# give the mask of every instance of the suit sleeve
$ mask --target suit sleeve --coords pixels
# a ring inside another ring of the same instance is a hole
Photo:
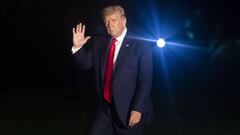
[[[136,89],[134,97],[133,102],[132,110],[137,111],[143,113],[144,111],[144,107],[145,109],[148,102],[149,102],[151,89],[152,83],[153,62],[152,57],[152,46],[149,44],[144,44],[146,45],[142,45],[139,53],[138,64],[138,70],[137,85],[137,89]]]
[[[88,46],[88,44],[87,44],[85,45],[84,46],[84,47],[80,48],[78,51],[73,54],[74,59],[76,60],[77,64],[80,68],[86,70],[84,69],[88,69],[91,68],[93,66],[92,53],[93,55],[92,49],[85,46]]]

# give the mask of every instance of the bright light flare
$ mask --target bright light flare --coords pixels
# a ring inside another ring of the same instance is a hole
[[[164,39],[160,38],[157,40],[157,46],[161,48],[165,46],[166,43]]]

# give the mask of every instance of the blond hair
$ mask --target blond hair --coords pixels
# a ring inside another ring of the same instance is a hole
[[[102,14],[102,19],[103,19],[107,16],[117,12],[120,13],[121,17],[125,17],[126,19],[125,12],[122,6],[118,5],[110,5],[112,6],[105,7],[102,11],[101,16]]]

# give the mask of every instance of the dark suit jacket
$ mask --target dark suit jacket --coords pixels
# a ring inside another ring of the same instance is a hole
[[[153,68],[152,57],[152,48],[149,43],[130,38],[126,35],[124,39],[121,47],[115,64],[115,68],[112,79],[112,96],[114,105],[116,109],[117,115],[124,127],[128,128],[128,122],[131,109],[142,113],[141,121],[146,124],[152,119],[153,114],[153,110],[150,95],[151,88],[152,82],[152,72]],[[110,38],[99,37],[90,40],[91,47],[87,44],[82,48],[74,54],[74,56],[80,65],[81,68],[86,69],[93,67],[95,72],[96,85],[100,101],[102,103],[104,73],[105,69],[105,64],[110,42]]]

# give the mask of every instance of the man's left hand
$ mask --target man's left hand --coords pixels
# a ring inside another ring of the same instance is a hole
[[[141,117],[141,113],[137,111],[131,111],[129,122],[129,126],[131,127],[140,122]]]

